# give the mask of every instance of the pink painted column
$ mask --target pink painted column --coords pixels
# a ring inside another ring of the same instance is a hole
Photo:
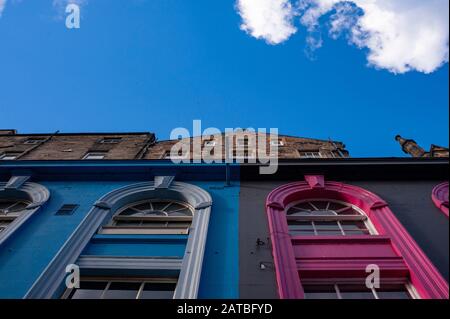
[[[280,299],[303,299],[304,295],[299,276],[292,244],[287,225],[286,218],[283,207],[276,203],[267,203],[267,212],[272,246],[272,250],[276,272],[276,276],[278,287],[278,292]]]

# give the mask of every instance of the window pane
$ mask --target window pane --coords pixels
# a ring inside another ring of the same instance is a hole
[[[137,296],[138,291],[141,284],[142,283],[136,282],[138,283],[126,282],[112,282],[107,292],[105,293],[104,298],[107,299],[135,299]]]
[[[288,228],[291,235],[294,236],[299,235],[310,236],[314,235],[314,229],[311,222],[299,222],[291,221],[293,222],[289,222]]]
[[[304,285],[305,299],[338,299],[337,295],[335,291],[334,285]]]
[[[346,222],[341,222],[341,225],[347,235],[358,235],[369,234],[369,231],[364,223],[365,222],[355,221],[344,221]]]
[[[85,282],[81,281],[80,284],[80,288],[75,290],[69,298],[70,299],[100,299],[104,290],[106,287],[107,283],[105,282]]]
[[[343,299],[375,299],[373,292],[364,285],[354,285],[344,284],[340,284],[338,285],[340,292],[340,293]]]
[[[117,220],[114,225],[116,226],[125,227],[136,227],[141,225],[141,221],[127,221]]]
[[[146,283],[142,292],[140,299],[172,299],[176,285],[175,283]]]
[[[376,289],[378,297],[381,299],[411,299],[411,297],[404,284],[394,285],[384,285],[382,284],[380,288],[381,289]]]

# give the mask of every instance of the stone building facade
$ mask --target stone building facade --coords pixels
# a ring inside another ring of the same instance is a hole
[[[0,130],[0,159],[9,160],[72,160],[89,159],[93,160],[104,159],[108,160],[159,159],[169,159],[174,156],[188,159],[199,158],[203,154],[208,154],[211,159],[222,160],[226,158],[228,148],[228,158],[238,158],[249,159],[259,157],[276,156],[276,151],[280,159],[312,158],[338,158],[349,157],[349,153],[342,142],[281,135],[261,135],[251,132],[236,132],[230,135],[220,134],[175,140],[157,141],[153,133],[146,132],[124,133],[74,133],[32,134],[19,134],[14,130]],[[171,154],[171,148],[179,142],[179,153]],[[262,140],[266,145],[259,154],[257,148],[261,145]]]
[[[406,139],[399,135],[398,134],[395,138],[401,146],[404,153],[411,155],[413,157],[449,157],[449,148],[432,144],[429,151],[426,151],[421,147],[415,141],[411,139]]]

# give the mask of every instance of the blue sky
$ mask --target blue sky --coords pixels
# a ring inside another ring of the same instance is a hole
[[[80,30],[68,30],[51,0],[8,2],[0,19],[0,128],[17,128],[22,133],[100,131],[154,131],[160,139],[168,139],[172,127],[191,127],[193,119],[201,119],[204,128],[212,126],[222,129],[229,127],[277,127],[282,134],[344,141],[352,156],[404,156],[394,139],[396,133],[414,139],[427,149],[431,143],[448,146],[449,129],[448,63],[429,74],[414,71],[396,75],[386,70],[367,66],[366,50],[350,45],[343,38],[334,40],[324,34],[322,47],[316,51],[314,60],[304,54],[307,32],[301,28],[289,40],[278,45],[270,45],[240,30],[241,18],[236,10],[234,1],[188,0],[91,0],[81,8],[82,17]]]

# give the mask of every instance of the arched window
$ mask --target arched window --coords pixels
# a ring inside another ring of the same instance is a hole
[[[355,205],[342,201],[331,199],[323,199],[325,198],[316,199],[312,198],[293,202],[289,204],[286,210],[289,232],[293,236],[335,236],[358,235],[365,235],[376,234],[376,232],[363,210]]]
[[[131,296],[135,298],[147,298],[170,294],[175,299],[190,299],[197,298],[199,288],[212,204],[210,193],[195,185],[183,182],[174,181],[174,176],[155,176],[153,181],[130,184],[110,192],[98,200],[65,244],[28,292],[25,297],[34,299],[51,298],[58,296],[65,279],[67,264],[77,264],[81,270],[95,270],[95,277],[81,277],[81,292],[67,291],[63,298],[75,298],[86,293],[96,296],[111,297],[110,293]],[[182,259],[157,256],[138,257],[134,256],[83,256],[82,253],[98,231],[102,239],[120,240],[132,237],[134,242],[153,240],[159,236],[141,236],[148,234],[173,234],[181,236],[160,236],[169,241],[186,240],[185,249]],[[167,285],[160,287],[162,277],[168,274],[172,274]],[[146,275],[152,273],[162,271],[154,277]],[[130,269],[129,273],[124,273],[123,269]],[[179,272],[178,276],[173,275],[174,272]],[[142,277],[137,278],[137,273]]]
[[[0,182],[0,246],[24,223],[49,199],[50,193],[44,186],[36,183],[28,182],[29,176],[13,176],[6,182]]]
[[[266,204],[279,297],[283,299],[324,298],[337,298],[341,299],[354,298],[407,298],[448,299],[448,283],[397,219],[385,201],[370,191],[352,185],[331,181],[325,181],[324,176],[316,175],[306,175],[304,181],[285,184],[272,191],[267,198]],[[368,271],[374,267],[381,272],[380,287],[369,287],[366,283]]]
[[[113,217],[110,223],[102,228],[100,232],[104,234],[188,234],[192,222],[194,209],[192,206],[185,202],[169,199],[147,199],[135,202],[126,205],[118,210],[118,211]]]

